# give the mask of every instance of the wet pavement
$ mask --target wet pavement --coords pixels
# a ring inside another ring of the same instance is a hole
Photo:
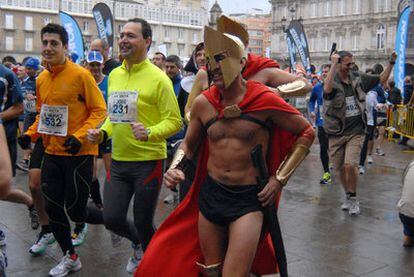
[[[357,276],[370,277],[414,277],[414,249],[402,248],[402,226],[399,220],[396,205],[401,193],[401,178],[405,165],[414,158],[414,154],[403,152],[401,147],[393,143],[385,143],[386,156],[382,157],[374,155],[374,164],[368,166],[365,175],[360,177],[358,185],[358,196],[360,200],[361,215],[351,218],[348,213],[340,210],[340,205],[344,195],[341,185],[335,179],[331,185],[320,185],[319,180],[322,174],[322,169],[319,158],[319,145],[314,145],[310,154],[295,174],[284,191],[279,212],[287,253],[289,272],[292,277],[306,276],[327,277]],[[7,243],[6,249],[9,260],[8,276],[28,276],[32,277],[47,276],[48,271],[61,259],[61,253],[56,243],[47,249],[43,256],[33,258],[28,251],[38,232],[31,229],[26,206],[0,201],[0,228],[5,231]],[[102,226],[89,225],[89,230],[85,244],[77,248],[83,267],[81,271],[70,276],[129,276],[124,270],[131,251],[130,244],[124,239],[119,247],[113,249],[108,231]],[[160,224],[172,209],[174,205],[165,205],[161,200],[169,193],[163,188],[156,216],[156,223]],[[15,185],[27,192],[27,174],[18,172]]]

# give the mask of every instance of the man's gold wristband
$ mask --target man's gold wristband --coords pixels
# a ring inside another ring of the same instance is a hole
[[[180,163],[184,160],[185,156],[185,154],[184,150],[180,149],[178,149],[175,154],[171,163],[170,168],[170,169],[174,169],[178,167]]]
[[[310,150],[308,146],[301,144],[295,144],[293,149],[291,152],[284,160],[281,164],[276,172],[275,178],[278,181],[284,186],[286,185],[289,179],[296,169],[298,167],[308,154]]]

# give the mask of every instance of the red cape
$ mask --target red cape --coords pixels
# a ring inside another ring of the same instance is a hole
[[[195,261],[203,261],[201,250],[199,245],[198,228],[198,193],[207,173],[208,145],[206,138],[199,149],[199,156],[195,178],[190,190],[186,197],[180,204],[162,224],[154,235],[134,276],[154,277],[199,276],[199,270]],[[300,113],[262,84],[254,81],[247,81],[247,93],[239,106],[243,113],[265,110],[276,110],[294,114]],[[274,126],[271,136],[271,144],[269,149],[268,162],[269,173],[273,174],[292,146],[296,139],[294,135]],[[259,244],[251,271],[259,275],[277,273],[277,265],[273,248],[269,234],[266,234]],[[220,95],[216,87],[212,86],[209,90],[202,93],[221,114],[223,109],[220,104]]]
[[[242,75],[244,79],[248,79],[258,72],[266,68],[280,68],[280,67],[276,61],[260,56],[250,53],[248,53],[248,57],[245,69],[243,70]]]

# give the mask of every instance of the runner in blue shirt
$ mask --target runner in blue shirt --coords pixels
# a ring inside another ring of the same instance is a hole
[[[324,169],[324,173],[320,181],[320,184],[331,184],[331,176],[329,166],[328,143],[328,137],[324,130],[323,125],[323,80],[325,79],[330,68],[330,65],[325,65],[322,70],[322,81],[315,85],[311,93],[309,104],[309,109],[310,115],[312,120],[315,120],[315,124],[318,129],[318,138],[320,146],[320,158]]]

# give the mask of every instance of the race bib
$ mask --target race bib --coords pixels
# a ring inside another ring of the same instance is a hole
[[[138,91],[117,91],[113,92],[109,95],[108,104],[108,112],[111,123],[129,123],[137,121],[137,109]]]
[[[36,101],[35,99],[31,100],[28,100],[24,99],[23,104],[24,102],[24,107],[25,111],[31,113],[35,113],[36,111]]]
[[[57,106],[47,105],[43,104],[41,108],[39,125],[38,126],[38,132],[42,134],[61,136],[66,136],[68,128],[68,106]]]
[[[354,96],[350,96],[346,97],[346,117],[350,117],[357,116],[361,114],[359,109],[358,104],[357,104]]]

